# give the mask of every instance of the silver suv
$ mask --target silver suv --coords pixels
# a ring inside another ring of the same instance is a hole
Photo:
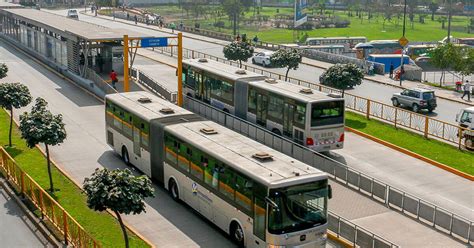
[[[393,105],[397,107],[401,105],[412,108],[413,112],[418,112],[422,109],[427,109],[430,113],[435,109],[437,105],[435,93],[431,90],[418,88],[412,89],[406,89],[402,92],[393,94],[392,98],[391,98]]]

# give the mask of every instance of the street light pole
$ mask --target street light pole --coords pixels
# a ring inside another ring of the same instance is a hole
[[[452,0],[450,0],[448,4],[449,4],[448,9],[448,30],[447,43],[450,43],[451,41],[451,37],[450,39],[451,33],[451,22]]]
[[[404,57],[403,52],[405,47],[403,45],[401,53],[401,64],[399,78],[400,81],[399,82],[400,86],[402,86],[402,72],[404,72]],[[404,7],[403,24],[403,32],[402,37],[405,37],[406,27],[406,20],[407,4],[407,0],[404,0]]]

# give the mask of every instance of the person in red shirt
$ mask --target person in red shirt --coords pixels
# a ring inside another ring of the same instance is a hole
[[[113,70],[112,70],[109,75],[109,76],[111,80],[112,86],[115,90],[116,88],[116,84],[118,81],[116,72]]]

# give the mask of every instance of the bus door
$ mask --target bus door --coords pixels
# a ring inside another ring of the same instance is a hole
[[[140,142],[140,129],[136,128],[138,127],[133,126],[133,148],[134,154],[138,156],[139,157],[141,157]]]
[[[283,134],[291,138],[293,135],[293,118],[296,107],[296,106],[290,103],[286,103],[284,104],[283,115]]]
[[[197,94],[198,98],[207,103],[210,103],[210,89],[211,91],[210,79],[207,77],[201,74],[198,77],[198,90]]]
[[[268,96],[264,95],[260,93],[257,93],[257,97],[256,114],[256,120],[257,124],[262,126],[266,127],[267,114]]]

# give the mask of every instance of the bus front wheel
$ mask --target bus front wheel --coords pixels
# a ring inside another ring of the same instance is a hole
[[[179,192],[177,184],[174,179],[170,179],[169,184],[169,185],[168,189],[171,196],[175,201],[179,201]]]
[[[238,246],[239,247],[244,247],[244,233],[242,228],[237,222],[233,221],[231,224],[230,233],[231,238]]]

